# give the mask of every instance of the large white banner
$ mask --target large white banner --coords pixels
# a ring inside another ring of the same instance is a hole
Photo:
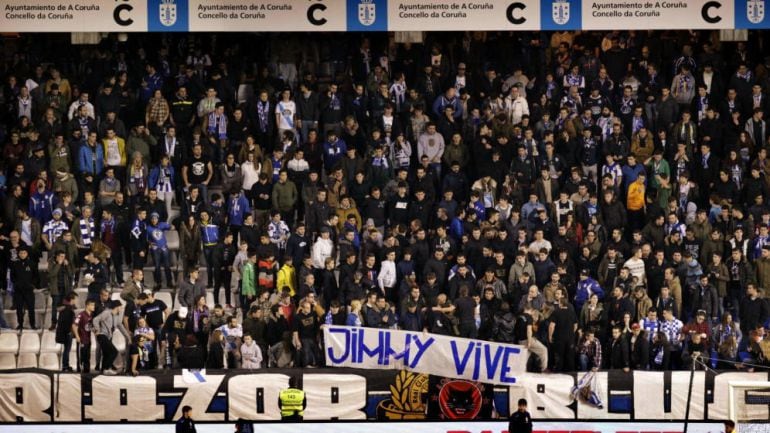
[[[582,4],[582,28],[586,30],[640,29],[725,29],[734,28],[735,24],[734,4],[730,1],[700,0],[584,0]]]
[[[313,433],[359,433],[369,431],[386,431],[390,433],[497,433],[508,432],[508,422],[483,421],[485,422],[411,422],[389,423],[339,423],[312,423]],[[535,419],[533,425],[533,433],[653,433],[681,433],[684,429],[684,423],[624,423],[602,422],[572,422],[567,425],[563,422],[539,421]],[[136,433],[138,425],[113,424],[96,426],[70,425],[57,426],[55,433],[100,433],[108,429],[111,433]],[[254,423],[255,431],[277,433],[296,433],[299,426],[294,423]],[[687,433],[720,433],[724,431],[723,423],[690,423]],[[218,433],[231,431],[232,424],[201,424],[195,425],[198,433]],[[6,426],[3,431],[7,433],[37,433],[41,431],[39,426]],[[171,425],[157,425],[152,425],[152,431],[160,433],[173,433],[175,427]]]
[[[517,377],[526,371],[528,352],[524,346],[504,344],[424,333],[385,329],[338,326],[326,326],[324,330],[327,366],[372,369],[396,369],[453,378],[465,379],[495,384],[508,385],[517,383]]]
[[[190,405],[197,420],[222,423],[243,419],[262,421],[280,421],[278,396],[295,378],[306,393],[307,401],[304,420],[434,420],[447,419],[466,420],[490,417],[493,409],[502,416],[515,409],[519,398],[527,398],[533,419],[629,422],[655,420],[674,422],[684,420],[688,414],[687,399],[691,372],[602,371],[598,373],[594,389],[604,403],[600,408],[582,400],[575,401],[569,391],[584,374],[523,374],[515,385],[494,387],[493,392],[482,391],[478,384],[407,372],[341,369],[330,369],[271,369],[249,372],[233,370],[207,373],[205,383],[187,383],[179,373],[159,371],[137,377],[60,374],[40,370],[0,374],[0,424],[3,433],[13,423],[148,422],[169,422],[181,416],[181,407]],[[732,382],[756,381],[759,388],[735,394],[735,408],[744,420],[770,420],[770,406],[766,403],[768,373],[725,372],[720,374],[698,371],[694,376],[689,413],[690,421],[720,421],[728,418],[728,385]],[[43,429],[58,433],[59,427]]]
[[[189,0],[189,28],[193,31],[261,31],[284,32],[307,31],[346,31],[345,0],[302,1],[290,0]]]
[[[765,0],[442,0],[28,0],[0,0],[0,32],[180,32],[237,31],[280,32],[309,31],[448,31],[479,30],[501,31],[510,30],[605,30],[770,28],[770,22],[765,13]]]
[[[147,31],[148,26],[147,17],[147,0],[0,0],[2,11],[0,15],[0,31],[5,32],[124,32]]]
[[[447,0],[389,0],[388,5],[388,28],[392,31],[410,31],[416,29],[428,31],[465,30],[500,30],[504,29],[519,30],[540,30],[540,0],[526,0],[518,2]]]

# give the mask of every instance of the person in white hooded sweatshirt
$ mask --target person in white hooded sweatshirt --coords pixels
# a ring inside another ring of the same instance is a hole
[[[243,338],[243,343],[240,348],[242,361],[241,368],[248,369],[257,369],[261,368],[262,359],[262,353],[259,345],[255,343],[251,335],[245,334]]]
[[[386,259],[381,262],[381,267],[377,277],[379,287],[381,291],[389,301],[393,300],[397,300],[398,296],[396,292],[396,283],[397,277],[395,260],[396,256],[395,250],[391,249],[386,252]]]
[[[330,236],[330,231],[328,227],[323,227],[321,230],[321,234],[313,245],[311,252],[313,267],[317,269],[324,269],[326,258],[333,257],[334,249],[334,244]]]

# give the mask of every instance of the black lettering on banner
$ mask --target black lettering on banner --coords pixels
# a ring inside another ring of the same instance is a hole
[[[324,25],[328,20],[322,16],[317,16],[316,11],[325,11],[327,8],[327,6],[321,3],[317,3],[310,6],[307,11],[307,18],[310,23],[316,26],[320,26]]]
[[[264,388],[259,387],[261,388],[257,388],[256,397],[256,401],[257,413],[261,414],[265,413],[264,396]]]
[[[130,17],[130,13],[133,9],[133,6],[125,3],[130,0],[115,0],[118,1],[123,1],[124,3],[120,4],[115,7],[113,14],[114,21],[121,26],[129,26],[135,21]],[[123,14],[124,10],[127,13]]]
[[[712,16],[710,12],[711,9],[720,9],[722,5],[717,1],[707,1],[703,6],[701,12],[703,20],[711,24],[719,23],[723,18],[717,14]]]
[[[516,10],[524,10],[526,7],[526,5],[520,2],[514,2],[509,5],[506,11],[506,17],[508,21],[515,25],[520,25],[527,21],[525,17],[517,17],[513,15]]]
[[[338,404],[339,402],[339,388],[337,387],[332,387],[331,390],[331,403],[334,404]]]
[[[125,388],[121,388],[120,391],[120,405],[122,406],[126,406],[127,404],[127,391]]]
[[[23,388],[21,387],[17,387],[16,386],[15,391],[16,404],[20,404],[18,405],[24,404]]]

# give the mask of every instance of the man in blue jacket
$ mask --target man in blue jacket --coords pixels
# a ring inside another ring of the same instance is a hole
[[[228,222],[230,230],[234,237],[234,243],[238,244],[238,236],[245,218],[251,211],[248,200],[242,190],[238,189],[233,189],[230,194],[230,199],[228,203]]]
[[[104,169],[104,151],[103,147],[97,140],[97,135],[96,131],[90,131],[86,141],[80,148],[78,154],[78,166],[80,170],[81,180],[81,186],[80,191],[90,190],[95,193]]]
[[[596,294],[601,301],[605,295],[603,290],[597,281],[590,277],[590,271],[587,269],[582,269],[580,275],[580,281],[578,282],[575,297],[575,311],[579,313],[581,310],[584,303],[587,302],[592,294]]]
[[[52,219],[53,208],[56,203],[55,194],[47,188],[46,181],[42,179],[38,179],[35,191],[30,198],[29,205],[29,215],[34,218],[42,225],[44,225]]]
[[[331,173],[332,170],[347,152],[347,147],[345,142],[337,136],[337,132],[332,131],[327,132],[327,140],[324,144],[324,151],[323,155],[324,169],[327,173]]]
[[[149,249],[152,255],[155,266],[154,272],[155,286],[156,291],[160,289],[161,275],[161,266],[163,266],[167,283],[166,287],[170,288],[173,287],[173,279],[170,267],[169,251],[165,231],[172,229],[169,223],[160,221],[160,216],[157,212],[153,212],[150,217],[150,222],[146,227],[147,237],[149,245]]]

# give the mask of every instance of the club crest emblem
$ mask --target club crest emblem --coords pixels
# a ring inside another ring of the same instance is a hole
[[[564,25],[568,23],[570,18],[570,5],[568,0],[554,0],[552,4],[552,18],[555,23],[559,25]]]
[[[747,0],[747,17],[749,21],[753,24],[757,24],[761,23],[764,19],[764,14],[765,4],[764,0]]]
[[[366,26],[370,26],[375,23],[376,19],[376,6],[373,0],[360,0],[358,7],[358,20],[361,25]]]
[[[161,0],[159,7],[159,19],[162,25],[167,27],[171,27],[176,23],[177,19],[177,5],[175,4],[175,0]]]

